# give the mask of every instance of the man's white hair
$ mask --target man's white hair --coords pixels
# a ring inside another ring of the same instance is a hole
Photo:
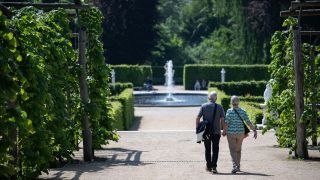
[[[231,98],[231,104],[232,104],[235,105],[233,104],[238,105],[240,101],[240,100],[238,96],[233,95]]]
[[[215,102],[217,98],[217,92],[216,91],[212,91],[208,94],[208,98],[211,102]]]

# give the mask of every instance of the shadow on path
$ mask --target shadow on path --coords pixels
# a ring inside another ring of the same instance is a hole
[[[260,173],[257,173],[242,171],[235,173],[218,173],[214,175],[235,175],[233,176],[241,175],[245,175],[260,176],[265,176],[263,177],[274,176],[272,175]]]
[[[135,116],[135,118],[132,125],[129,129],[129,131],[132,130],[130,131],[135,131],[139,129],[141,124],[142,116]]]
[[[77,161],[77,163],[73,163],[67,164],[64,168],[60,168],[53,170],[55,171],[50,178],[45,178],[48,179],[63,179],[64,172],[68,171],[71,172],[75,172],[74,176],[70,179],[79,179],[83,173],[86,173],[103,171],[106,169],[111,168],[114,166],[141,166],[150,164],[154,164],[151,162],[142,162],[141,160],[141,156],[144,151],[135,150],[120,148],[106,148],[108,149],[99,150],[93,162],[89,162]],[[110,158],[109,154],[113,154]]]

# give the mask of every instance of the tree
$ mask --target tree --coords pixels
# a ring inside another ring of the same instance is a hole
[[[94,3],[98,5],[103,13],[105,18],[103,23],[104,31],[102,39],[104,43],[105,55],[108,64],[142,64],[151,56],[151,50],[155,47],[158,34],[155,25],[159,17],[157,9],[158,0],[112,0],[108,1],[98,0],[94,0]]]

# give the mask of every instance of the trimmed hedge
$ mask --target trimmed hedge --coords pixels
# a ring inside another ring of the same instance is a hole
[[[217,82],[209,82],[209,88],[211,87],[215,87],[225,92],[226,94],[231,95],[245,96],[248,95],[263,95],[264,91],[266,87],[267,81],[242,81],[240,82],[223,82],[225,83]]]
[[[231,98],[229,97],[223,97],[221,100],[221,104],[223,108],[225,111],[225,112],[230,108],[231,102],[230,104]]]
[[[152,66],[153,79],[153,83],[156,85],[164,85],[165,83],[165,70],[163,66]],[[174,81],[176,85],[180,85],[183,84],[183,66],[173,66],[174,72]]]
[[[112,65],[111,68],[115,70],[116,82],[131,82],[136,87],[142,87],[147,78],[148,77],[152,78],[152,70],[151,66],[145,65]]]
[[[133,89],[129,88],[128,88],[123,91],[117,96],[112,96],[111,99],[113,101],[117,101],[121,102],[121,103],[123,107],[123,116],[124,120],[123,121],[123,126],[125,130],[128,130],[132,124],[132,123],[134,119],[134,102]]]
[[[184,66],[183,79],[183,83],[186,90],[193,90],[196,80],[201,80],[203,79],[207,81],[220,82],[221,80],[221,69],[224,68],[226,72],[225,78],[226,82],[235,81],[243,81],[256,80],[254,81],[269,80],[270,78],[270,74],[268,71],[268,65],[207,65],[192,64]]]
[[[133,84],[131,83],[121,83],[117,82],[119,83],[110,83],[109,86],[110,92],[112,96],[118,95],[127,88],[133,88]]]
[[[123,108],[123,107],[120,101],[113,101],[112,103],[111,101],[111,106],[110,117],[111,117],[113,122],[112,124],[113,128],[115,128],[117,130],[122,130],[126,129],[124,127]]]

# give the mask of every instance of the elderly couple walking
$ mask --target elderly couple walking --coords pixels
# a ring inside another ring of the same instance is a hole
[[[200,111],[196,120],[196,126],[198,127],[201,117],[207,122],[204,134],[203,134],[205,150],[206,167],[208,171],[212,171],[213,173],[217,173],[217,163],[219,151],[219,145],[221,134],[221,123],[223,126],[223,130],[222,135],[227,136],[233,167],[231,172],[234,173],[240,171],[240,167],[241,153],[242,142],[245,137],[245,125],[243,121],[253,130],[254,134],[254,138],[257,138],[257,133],[255,128],[249,119],[246,111],[239,107],[239,98],[236,96],[232,96],[231,100],[232,108],[228,109],[226,115],[225,114],[222,106],[216,103],[217,97],[217,93],[213,91],[208,96],[210,102],[206,103],[202,105]]]

